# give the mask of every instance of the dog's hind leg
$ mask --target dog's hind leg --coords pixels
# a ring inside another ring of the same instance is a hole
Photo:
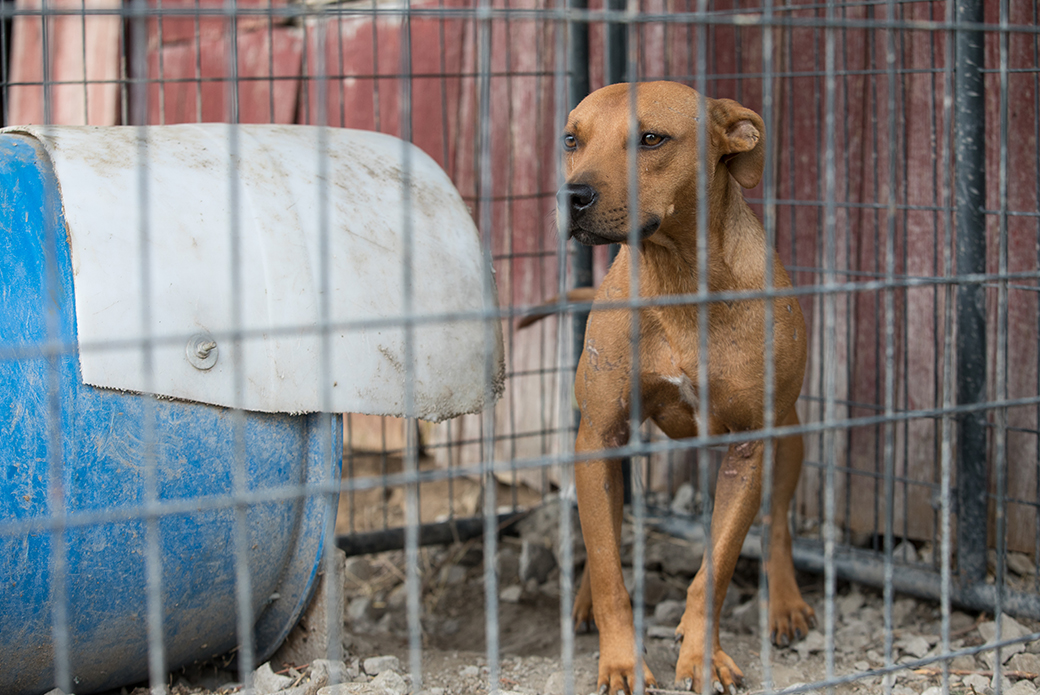
[[[803,443],[801,434],[797,434],[778,439],[774,467],[770,543],[770,555],[767,565],[769,592],[769,628],[772,641],[777,645],[785,647],[805,636],[816,623],[814,611],[803,599],[797,586],[792,556],[792,540],[788,515],[802,465],[803,455]],[[780,425],[791,426],[800,424],[793,406]]]
[[[579,587],[574,600],[573,613],[574,627],[576,632],[590,631],[594,624],[592,595],[589,563],[586,561]]]

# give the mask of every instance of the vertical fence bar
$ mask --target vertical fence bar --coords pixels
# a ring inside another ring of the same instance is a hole
[[[567,0],[567,6],[572,14],[567,26],[568,34],[567,54],[568,88],[568,110],[572,109],[590,92],[589,61],[589,42],[588,23],[584,21],[575,21],[573,14],[587,10],[588,6],[587,0]],[[583,244],[573,243],[571,263],[575,287],[591,287],[593,283],[593,257],[592,248]],[[576,311],[573,316],[573,328],[574,358],[579,359],[583,350],[586,327],[589,311]],[[575,427],[580,413],[574,410]]]
[[[883,487],[884,491],[883,574],[884,663],[887,668],[894,664],[893,585],[894,568],[893,564],[895,509],[895,457],[896,435],[894,422],[896,393],[895,306],[894,290],[890,287],[883,292],[883,303],[885,320],[884,341],[884,411],[886,421],[883,427]],[[889,28],[885,33],[885,61],[887,104],[888,179],[885,222],[885,282],[894,282],[896,269],[895,248],[897,205],[897,134],[896,111],[897,106],[896,43],[895,31]],[[896,21],[896,8],[894,0],[886,2],[886,16],[889,21]],[[891,676],[884,680],[885,693],[891,693],[894,680]]]
[[[559,506],[561,662],[565,676],[563,695],[575,695],[574,663],[575,633],[572,616],[574,604],[574,579],[573,534],[571,509],[575,498],[573,465],[561,465]],[[561,160],[562,144],[559,136],[564,131],[573,97],[570,89],[572,72],[583,64],[587,75],[587,60],[583,63],[573,63],[579,56],[571,54],[570,31],[573,23],[569,21],[556,26],[556,53],[554,95],[555,101],[553,151],[557,162]],[[564,366],[559,375],[558,439],[560,452],[574,451],[574,440],[569,425],[574,417],[567,408],[573,393],[573,373],[569,368],[576,358],[572,348],[581,348],[575,340],[568,340],[563,330],[557,330],[557,364]],[[559,265],[557,292],[562,301],[567,289],[567,267],[565,262],[568,244],[564,234],[557,234],[557,250]],[[569,205],[559,207],[559,227],[569,229]],[[555,179],[558,189],[564,184],[563,171],[557,166]],[[569,6],[569,0],[556,0],[562,10]]]
[[[498,621],[498,578],[495,565],[497,537],[495,458],[495,412],[493,407],[486,407],[481,416],[481,454],[484,519],[485,642],[487,665],[487,686],[489,693],[499,689],[500,658],[500,637]],[[493,256],[492,252],[493,196],[492,126],[491,117],[492,96],[493,4],[491,0],[480,0],[477,4],[478,124],[478,173],[479,228],[486,267],[491,267]],[[485,271],[484,311],[485,359],[485,383],[491,385],[494,370],[491,346],[494,342],[491,316],[493,308],[487,298],[492,297],[493,278]],[[486,396],[491,403],[489,385]]]
[[[628,41],[626,24],[618,22],[608,22],[605,27],[604,46],[605,70],[605,84],[612,84],[626,82],[629,74],[628,63]],[[631,458],[627,456],[622,459],[623,502],[626,506],[632,503]],[[623,12],[626,8],[626,0],[606,0],[606,8],[613,12]],[[620,250],[620,243],[608,245],[608,264],[612,264]],[[587,252],[591,261],[591,248],[583,247],[583,252]],[[590,265],[590,285],[592,281]]]
[[[1008,105],[1008,1],[1000,0],[999,64],[999,96],[998,235],[998,249],[997,327],[994,376],[995,396],[998,402],[1006,400],[1008,395],[1007,383],[1008,295],[1008,130],[1009,124]],[[996,496],[995,531],[996,554],[994,612],[996,623],[996,642],[1002,640],[1003,591],[1005,587],[1006,529],[1007,482],[1007,407],[999,407],[994,411],[995,418],[993,464],[995,469]],[[994,664],[994,686],[997,694],[1001,693],[1002,651],[997,646]]]
[[[940,477],[940,521],[941,527],[940,568],[941,646],[943,653],[949,653],[951,646],[951,607],[953,587],[952,564],[953,545],[952,538],[952,464],[953,448],[952,439],[953,419],[948,413],[953,404],[953,310],[954,288],[948,284],[943,289],[944,302],[942,368],[942,406],[944,414],[941,420]],[[943,243],[942,242],[943,276],[948,278],[952,272],[953,239],[951,167],[952,153],[951,145],[953,104],[953,45],[951,33],[947,31],[944,37],[942,123],[940,161],[942,176],[941,198]],[[950,695],[950,661],[942,661],[942,695]],[[953,12],[952,3],[948,3],[944,11],[944,18],[949,25]]]
[[[776,208],[773,170],[775,145],[773,139],[776,135],[770,129],[774,123],[773,84],[773,0],[766,0],[761,24],[762,38],[762,117],[767,130],[765,134],[766,144],[762,181],[763,201],[763,227],[766,237],[764,264],[766,271],[765,288],[767,295],[764,305],[764,348],[765,358],[763,420],[763,428],[770,429],[776,425],[775,404],[774,299],[768,295],[774,288],[773,260],[776,246]],[[775,471],[775,450],[778,440],[766,440],[763,456],[763,471],[761,501],[760,505],[763,522],[759,576],[759,615],[760,645],[763,688],[767,693],[773,691],[772,668],[772,646],[769,627],[768,606],[769,591],[767,570],[773,549],[770,542],[773,524],[789,524],[789,508],[774,509],[773,486]]]
[[[983,22],[984,0],[956,0],[954,10],[957,26],[955,37],[954,114],[956,246],[956,272],[959,277],[984,273],[986,268],[985,221],[983,210],[985,202],[985,115],[983,66],[984,62],[984,33],[979,29],[959,25]],[[987,531],[986,416],[982,410],[958,415],[957,454],[957,558],[959,579],[963,587],[985,581]],[[957,405],[967,405],[984,402],[986,395],[986,332],[985,295],[981,284],[959,284],[957,291],[957,331],[956,335]]]
[[[605,43],[604,48],[605,70],[605,83],[610,84],[628,81],[628,76],[627,62],[628,50],[626,27],[623,23],[612,21],[605,26]],[[626,0],[606,0],[606,10],[613,12],[623,12],[626,8]],[[616,256],[618,245],[611,245],[612,253]]]
[[[823,540],[824,544],[825,600],[824,622],[825,646],[825,678],[830,681],[835,675],[836,583],[835,549],[836,544],[835,503],[836,461],[836,433],[833,424],[837,418],[836,382],[837,374],[836,296],[829,292],[823,297],[823,356],[824,423],[828,426],[823,435],[823,463],[825,467]],[[837,81],[835,61],[834,5],[828,2],[826,10],[827,26],[824,33],[824,161],[823,278],[825,288],[836,284],[837,258],[836,234],[837,220],[836,181],[836,115],[835,110]],[[832,695],[834,691],[831,686],[827,692]]]

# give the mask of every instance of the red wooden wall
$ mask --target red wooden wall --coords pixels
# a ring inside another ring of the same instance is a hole
[[[473,0],[419,0],[409,21],[393,10],[373,14],[349,5],[345,14],[288,18],[284,0],[240,0],[234,31],[228,18],[167,17],[146,24],[146,65],[131,75],[148,77],[146,116],[135,116],[126,101],[134,95],[118,86],[124,44],[134,51],[134,31],[116,17],[90,17],[84,54],[82,17],[49,18],[51,79],[72,83],[50,88],[53,122],[123,123],[124,115],[151,123],[229,120],[235,102],[240,122],[319,123],[408,135],[448,171],[491,241],[502,306],[526,306],[556,294],[558,241],[552,216],[557,177],[553,159],[559,113],[561,25],[529,11],[557,7],[543,0],[493,0],[493,8],[518,11],[491,21],[490,120],[480,121],[478,40],[483,27],[473,16]],[[921,29],[897,31],[892,44],[894,72],[888,72],[889,33],[865,26],[875,19],[943,21],[942,2],[899,3],[894,18],[885,17],[885,7],[858,3],[835,12],[851,23],[835,33],[834,265],[839,282],[866,283],[886,273],[890,233],[895,278],[931,278],[945,275],[944,172],[946,33]],[[798,20],[793,26],[772,29],[771,82],[774,100],[769,123],[777,246],[797,286],[819,285],[824,261],[826,34],[811,22],[826,17],[819,4],[797,0],[779,17]],[[891,290],[893,314],[886,313],[886,293],[875,289],[837,293],[834,355],[838,419],[875,417],[885,412],[886,332],[893,333],[893,407],[899,411],[929,410],[941,406],[945,303],[942,284]],[[639,24],[632,35],[639,79],[670,78],[692,83],[703,38],[708,95],[731,97],[763,113],[764,30],[755,26],[660,24]],[[521,334],[506,326],[510,381],[496,414],[499,462],[558,452],[559,387],[555,373],[556,321],[546,321]],[[1009,34],[1009,158],[1007,235],[1011,270],[1037,273],[1040,242],[1038,174],[1037,39],[1034,33]],[[932,486],[938,479],[937,419],[918,416],[891,426],[896,474],[895,533],[924,540],[933,536]],[[858,532],[881,531],[884,425],[866,425],[836,432],[839,523]],[[990,396],[998,379],[1007,378],[1010,398],[1038,396],[1038,300],[1035,281],[1026,278],[1009,292],[1008,375],[995,375],[997,290],[988,289]],[[25,15],[16,18],[9,81],[31,84],[9,87],[8,123],[42,121],[41,21]],[[1036,503],[1040,410],[1032,407],[1011,409],[1007,461],[1015,498]],[[814,341],[801,405],[803,421],[822,420],[823,358],[822,294],[801,299]],[[996,73],[987,74],[987,210],[998,211],[999,83]],[[479,419],[470,416],[436,430],[435,442],[453,441],[452,461],[478,460]],[[1032,506],[1015,503],[1009,511],[1012,546],[1033,549],[1037,518]],[[803,480],[798,507],[811,518],[820,512],[822,475],[810,466]],[[603,25],[592,25],[590,63],[593,88],[603,84]],[[647,13],[692,12],[692,0],[642,0]],[[1032,0],[1010,0],[1011,25],[1036,22]],[[999,215],[988,216],[989,270],[996,273]],[[987,35],[986,69],[998,67],[998,34]],[[479,157],[482,128],[487,128],[491,149],[486,173]],[[824,454],[819,437],[809,437],[808,457],[818,463]],[[733,0],[711,2],[716,17],[743,5]],[[163,9],[195,7],[194,0],[163,0]],[[987,22],[997,22],[998,2],[986,0]],[[762,186],[747,193],[761,213]],[[112,7],[113,0],[87,0],[87,8]],[[202,8],[223,8],[223,0],[203,0]]]

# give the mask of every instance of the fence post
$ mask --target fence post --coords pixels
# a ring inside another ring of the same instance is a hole
[[[957,0],[955,7],[955,76],[954,101],[956,249],[956,272],[958,277],[986,272],[986,231],[984,209],[986,197],[985,164],[986,141],[984,87],[984,34],[980,27],[961,28],[962,23],[982,23],[984,0]],[[957,442],[957,559],[959,579],[963,588],[985,581],[987,563],[987,500],[988,484],[986,455],[987,421],[984,409],[958,415]],[[980,404],[986,401],[986,371],[987,367],[985,293],[982,283],[973,282],[957,285],[957,330],[956,353],[958,405]]]

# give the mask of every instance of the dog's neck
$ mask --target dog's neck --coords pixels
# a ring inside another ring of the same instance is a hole
[[[697,293],[700,265],[698,261],[698,229],[696,208],[691,205],[692,210],[684,216],[674,216],[666,220],[654,236],[641,243],[639,251],[631,255],[638,259],[640,291],[641,296],[660,296]],[[707,192],[711,214],[708,220],[707,246],[709,291],[732,289],[726,260],[728,247],[735,230],[761,230],[761,225],[745,201],[740,187],[723,168],[713,179]]]

